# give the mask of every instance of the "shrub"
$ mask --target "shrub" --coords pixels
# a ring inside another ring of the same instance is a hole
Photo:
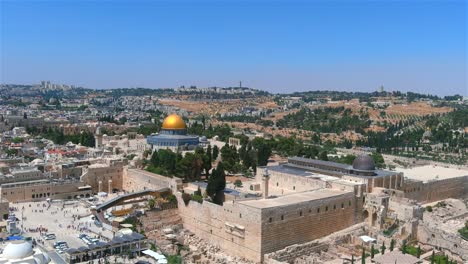
[[[191,196],[191,200],[193,200],[201,204],[202,202],[203,204],[203,197],[200,195],[194,194]]]
[[[236,181],[235,179],[234,185],[237,187],[242,187],[242,185],[243,185],[241,180],[237,179]]]
[[[173,203],[177,203],[177,199],[175,195],[172,194],[167,197],[168,202]]]
[[[187,193],[183,193],[182,196],[182,198],[186,206],[187,206],[191,199],[191,195]]]

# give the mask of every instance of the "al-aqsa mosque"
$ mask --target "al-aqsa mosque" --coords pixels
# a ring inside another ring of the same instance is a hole
[[[179,115],[175,114],[169,114],[163,122],[161,130],[158,134],[153,134],[147,137],[147,143],[151,146],[153,150],[165,149],[169,149],[175,152],[182,150],[194,150],[197,146],[206,144],[207,142],[206,138],[187,134],[187,127],[185,121]]]

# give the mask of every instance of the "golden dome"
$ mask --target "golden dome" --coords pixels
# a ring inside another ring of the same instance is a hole
[[[162,129],[186,129],[186,125],[184,121],[179,115],[175,114],[170,114],[172,115],[167,116],[164,121],[162,125]]]

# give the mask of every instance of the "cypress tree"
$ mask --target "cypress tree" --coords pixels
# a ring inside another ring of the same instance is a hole
[[[385,247],[385,242],[383,242],[381,248],[381,253],[382,255],[385,254],[386,246]]]
[[[394,239],[392,239],[390,245],[390,251],[393,251],[394,249],[395,243]]]
[[[362,253],[361,264],[365,264],[366,263],[365,260],[365,248],[363,247]]]

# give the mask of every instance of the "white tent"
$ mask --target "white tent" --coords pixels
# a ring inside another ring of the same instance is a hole
[[[167,262],[167,260],[165,256],[154,251],[147,249],[149,250],[146,250],[142,251],[143,254],[148,255],[158,260],[158,263],[162,264],[166,264]]]
[[[365,235],[361,236],[360,235],[360,239],[366,243],[370,242],[372,243],[376,241],[377,240],[373,238]]]

